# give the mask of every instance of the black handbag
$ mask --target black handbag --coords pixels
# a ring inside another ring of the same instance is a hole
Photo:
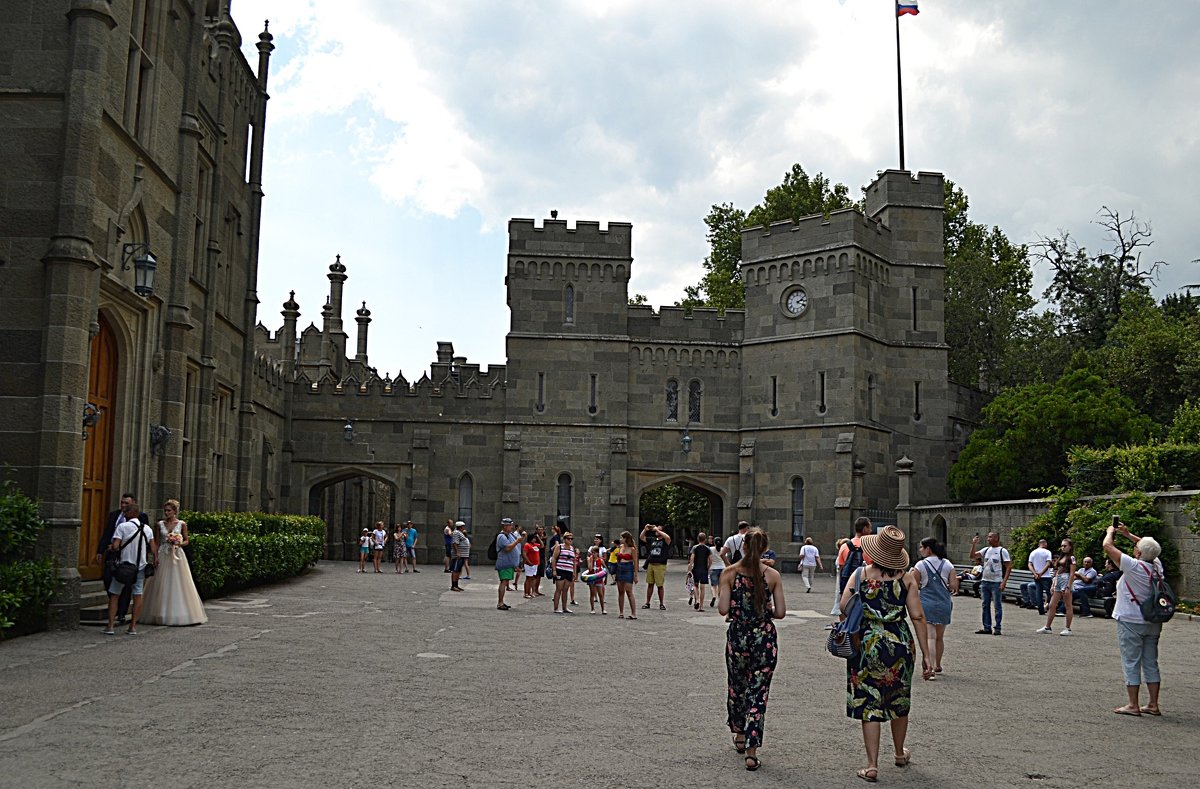
[[[123,561],[119,561],[120,552],[135,538],[131,535],[118,549],[115,556],[108,559],[109,564],[116,563],[112,570],[112,576],[114,580],[123,585],[133,584],[137,579],[139,567],[138,563]],[[140,563],[142,555],[142,546],[145,542],[144,530],[145,526],[139,523],[137,537],[139,541],[137,557]],[[145,568],[144,577],[152,577],[154,568],[152,564],[148,563]]]

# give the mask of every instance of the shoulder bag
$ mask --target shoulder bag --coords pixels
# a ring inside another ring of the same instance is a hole
[[[840,622],[834,625],[827,638],[826,649],[833,656],[849,660],[855,658],[859,653],[861,645],[861,635],[863,616],[863,605],[861,597],[861,570],[855,576],[855,587],[846,607],[845,618]]]

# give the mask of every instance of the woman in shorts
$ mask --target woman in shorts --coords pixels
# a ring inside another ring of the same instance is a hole
[[[359,566],[357,570],[358,573],[365,573],[366,562],[370,553],[370,530],[364,527],[361,532],[359,544]]]
[[[550,562],[555,572],[555,590],[553,599],[554,613],[574,613],[567,607],[571,588],[574,582],[577,563],[579,554],[574,545],[572,532],[567,531],[561,535],[561,541],[556,544],[551,556]]]
[[[1041,634],[1053,634],[1051,626],[1061,600],[1065,608],[1065,626],[1058,635],[1070,636],[1073,617],[1072,584],[1076,569],[1076,563],[1073,551],[1073,542],[1065,537],[1060,546],[1060,551],[1053,564],[1052,593],[1050,602],[1047,608],[1046,625],[1034,632]]]
[[[701,532],[697,537],[697,541],[690,551],[688,572],[691,576],[694,586],[693,597],[694,609],[698,611],[702,610],[705,598],[704,587],[708,584],[712,559],[712,553],[708,546],[705,533]]]
[[[542,546],[540,537],[535,533],[525,544],[522,549],[523,553],[524,573],[524,599],[532,599],[535,595],[536,586],[539,580],[541,563],[541,552]]]
[[[637,574],[638,552],[633,536],[629,531],[622,531],[621,536],[621,543],[617,555],[618,559],[616,571],[619,614],[619,618],[624,619],[624,602],[628,599],[630,611],[628,619],[637,619],[636,613],[637,607],[634,600],[633,587],[637,582]]]

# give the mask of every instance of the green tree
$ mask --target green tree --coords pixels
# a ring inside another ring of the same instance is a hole
[[[1130,400],[1086,367],[1076,366],[1053,383],[1036,384],[1004,390],[983,411],[983,420],[949,472],[949,488],[954,499],[970,501],[1026,497],[1041,487],[1066,484],[1067,450],[1073,446],[1103,447],[1146,440],[1155,429],[1151,419],[1138,412]]]
[[[1150,223],[1137,220],[1134,215],[1122,218],[1120,213],[1104,206],[1096,223],[1105,229],[1112,245],[1109,251],[1093,255],[1079,245],[1064,230],[1055,238],[1043,237],[1033,246],[1037,256],[1048,264],[1053,272],[1053,279],[1043,296],[1057,307],[1065,329],[1079,348],[1096,349],[1103,345],[1111,329],[1119,322],[1128,294],[1148,294],[1150,284],[1161,262],[1144,260],[1144,253],[1152,244]]]
[[[657,488],[642,495],[640,506],[641,521],[655,523],[666,526],[674,539],[691,538],[698,532],[707,530],[709,522],[709,502],[703,495],[685,486],[673,484]]]
[[[1134,293],[1127,295],[1122,313],[1108,334],[1105,344],[1096,352],[1097,365],[1108,382],[1129,397],[1138,408],[1161,425],[1170,425],[1187,396],[1200,386],[1200,319],[1183,311],[1154,304],[1149,297]]]
[[[762,202],[748,213],[728,203],[713,205],[705,220],[710,251],[703,264],[705,272],[699,284],[685,288],[685,297],[676,304],[687,308],[706,307],[722,310],[743,308],[745,304],[744,286],[740,278],[741,248],[741,230],[746,227],[787,219],[797,220],[805,216],[828,213],[855,205],[845,184],[833,184],[820,173],[810,177],[799,164],[794,164],[791,170],[785,173],[781,184],[768,190]]]
[[[992,391],[1021,380],[1014,375],[1018,366],[1012,356],[1031,316],[1035,301],[1031,295],[1032,273],[1026,247],[1012,244],[999,227],[990,227],[969,221],[967,195],[950,180],[945,181],[944,235],[945,287],[945,335],[949,342],[948,373],[952,381]]]

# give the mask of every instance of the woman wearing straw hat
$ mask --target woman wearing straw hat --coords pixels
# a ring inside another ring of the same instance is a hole
[[[923,666],[923,677],[927,680],[934,676],[934,665],[927,655],[927,628],[919,594],[919,580],[914,573],[908,572],[909,556],[904,547],[905,535],[897,527],[888,524],[877,534],[864,536],[861,541],[864,556],[872,563],[861,566],[849,580],[841,598],[841,607],[844,612],[855,591],[859,592],[863,607],[862,645],[857,656],[847,661],[847,716],[861,720],[868,765],[855,774],[867,782],[877,782],[881,721],[890,721],[896,766],[908,766],[912,754],[904,745],[907,732],[912,680],[915,662],[914,638],[905,617],[906,613],[916,628]]]

